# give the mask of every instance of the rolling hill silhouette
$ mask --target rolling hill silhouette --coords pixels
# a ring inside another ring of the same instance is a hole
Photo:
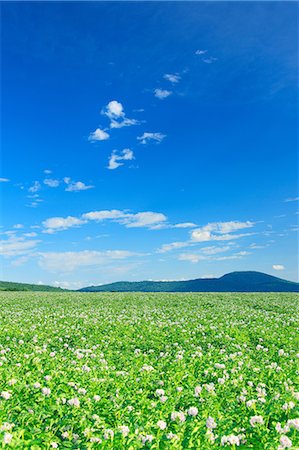
[[[233,272],[225,275],[219,278],[214,278],[198,279],[182,281],[149,281],[131,282],[123,281],[97,286],[86,287],[78,290],[82,292],[299,292],[299,283],[289,281],[273,276],[259,272],[253,271],[244,271],[240,272]]]

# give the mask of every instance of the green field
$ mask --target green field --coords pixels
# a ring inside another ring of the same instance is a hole
[[[94,293],[57,293],[1,292],[0,297],[1,323],[0,344],[0,446],[21,449],[91,449],[95,448],[112,449],[216,449],[220,448],[267,449],[299,448],[299,414],[298,410],[299,388],[298,294],[240,294]]]

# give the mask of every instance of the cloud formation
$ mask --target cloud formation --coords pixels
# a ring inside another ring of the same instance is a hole
[[[155,97],[156,97],[162,100],[166,98],[172,94],[172,91],[167,90],[158,88],[154,90],[154,93]]]
[[[123,260],[133,256],[137,256],[141,254],[124,250],[108,250],[104,251],[84,250],[83,251],[71,252],[41,252],[38,254],[40,267],[48,271],[57,272],[71,272],[78,268],[92,266],[107,266],[111,262],[117,260]]]
[[[56,179],[52,179],[48,178],[43,181],[43,183],[49,187],[54,188],[58,187],[60,183],[60,181]]]
[[[67,186],[65,190],[65,191],[70,192],[75,192],[88,190],[94,188],[94,186],[92,185],[87,185],[83,182],[79,181],[76,182],[71,180],[71,178],[67,177],[66,176],[63,180],[64,182]]]
[[[274,264],[272,267],[273,269],[277,271],[281,271],[285,269],[285,266],[280,264]]]
[[[164,74],[163,78],[168,81],[172,83],[172,84],[176,84],[177,83],[181,80],[181,76],[177,74]]]
[[[11,235],[5,240],[0,240],[0,255],[7,257],[23,255],[30,253],[37,245],[41,241],[37,240],[29,240],[22,237],[18,237]]]
[[[156,133],[150,132],[144,132],[142,136],[137,137],[137,140],[139,140],[141,144],[146,144],[150,141],[156,141],[154,142],[159,143],[167,136],[159,132],[154,132]]]
[[[99,141],[103,141],[109,139],[110,136],[106,131],[99,128],[97,128],[94,132],[90,133],[90,134],[88,138],[89,141],[94,142]]]
[[[128,149],[124,149],[119,153],[117,153],[117,149],[113,151],[109,158],[109,162],[107,168],[111,170],[114,170],[123,165],[125,163],[121,161],[127,161],[132,160],[134,159],[134,155],[132,150]]]
[[[244,222],[236,221],[230,221],[228,222],[216,222],[210,223],[202,227],[196,229],[192,231],[191,235],[191,239],[196,242],[215,241],[220,240],[218,241],[226,240],[237,239],[245,235],[243,234],[234,234],[235,231],[242,229],[250,228],[254,226],[254,223],[249,221]]]

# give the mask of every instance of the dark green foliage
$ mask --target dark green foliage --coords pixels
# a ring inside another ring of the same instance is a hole
[[[58,287],[49,286],[45,285],[41,285],[22,283],[4,281],[0,281],[0,291],[44,291],[48,292],[53,291],[61,291],[61,292],[65,291],[65,290]]]

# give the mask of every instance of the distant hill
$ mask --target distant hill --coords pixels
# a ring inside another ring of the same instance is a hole
[[[198,279],[183,281],[151,281],[129,282],[124,281],[103,285],[86,287],[78,290],[82,292],[299,292],[299,283],[284,280],[264,273],[252,271],[246,271],[242,272],[233,272],[225,275],[219,278]]]
[[[10,282],[4,281],[0,281],[0,291],[47,291],[45,292],[59,291],[63,292],[65,290],[58,287],[56,287],[45,285],[30,284],[24,283]]]

